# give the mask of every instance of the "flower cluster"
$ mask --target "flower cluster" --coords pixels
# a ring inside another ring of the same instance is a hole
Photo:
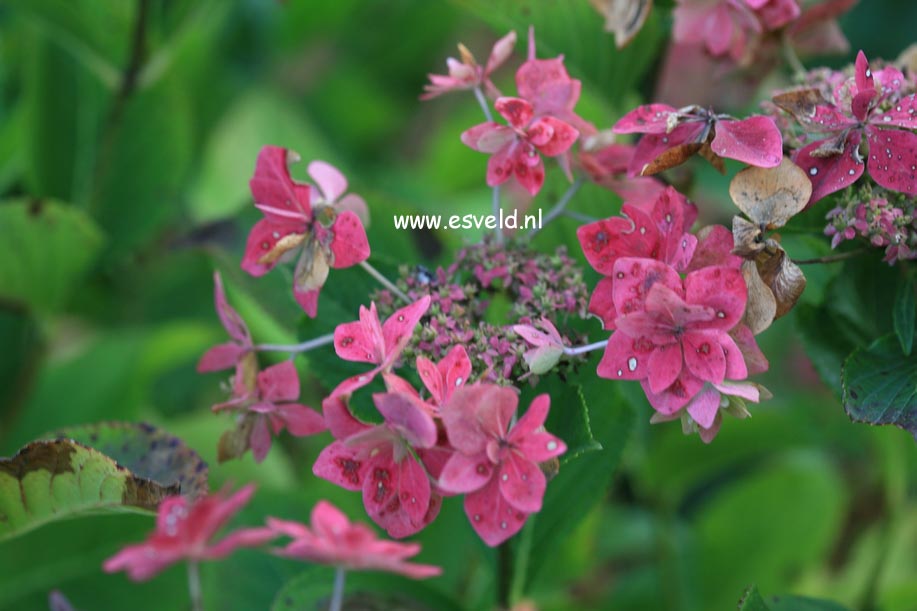
[[[219,317],[232,341],[213,347],[204,354],[198,364],[198,371],[205,372],[234,368],[234,373],[230,381],[231,399],[213,406],[213,412],[230,411],[237,415],[236,427],[224,434],[220,441],[218,457],[221,461],[241,456],[250,448],[257,463],[263,461],[272,446],[272,438],[286,428],[293,436],[309,436],[325,430],[324,420],[318,413],[306,406],[296,403],[300,393],[299,377],[292,362],[288,361],[268,367],[259,372],[255,348],[247,326],[239,315],[228,303],[220,274],[215,272],[214,279],[215,306]]]
[[[613,331],[597,370],[599,376],[611,379],[639,380],[650,403],[658,413],[653,421],[682,418],[686,431],[697,430],[708,443],[718,432],[723,409],[744,417],[744,401],[758,402],[761,394],[758,386],[744,380],[767,366],[749,330],[742,322],[748,293],[740,267],[742,261],[731,253],[734,246],[729,230],[715,226],[703,232],[700,240],[689,232],[697,210],[670,187],[647,209],[627,204],[623,207],[624,217],[611,218],[580,227],[578,234],[586,259],[605,277],[596,287],[588,309],[602,320],[606,329]]]
[[[828,224],[825,229],[825,234],[832,238],[831,244],[833,249],[844,241],[852,240],[858,237],[866,239],[872,247],[885,249],[885,261],[893,265],[897,260],[917,259],[917,201],[898,193],[866,185],[861,188],[849,189],[840,199],[840,203],[827,214]]]
[[[453,344],[465,345],[475,376],[499,384],[514,384],[524,379],[533,384],[538,381],[525,356],[530,347],[511,325],[530,325],[548,313],[556,320],[584,316],[588,292],[580,269],[561,247],[552,255],[539,253],[520,243],[511,242],[501,246],[487,238],[481,243],[467,246],[459,251],[450,266],[433,271],[403,267],[399,285],[411,299],[431,298],[429,313],[415,337],[404,350],[407,358],[418,356],[434,360],[442,359]],[[505,325],[487,318],[492,301],[509,301]],[[375,296],[383,313],[390,313],[393,297],[389,291],[381,291]],[[566,345],[579,338],[566,335],[561,339]]]
[[[254,276],[261,276],[275,267],[277,263],[297,259],[294,272],[293,293],[296,300],[309,316],[316,317],[319,294],[331,268],[344,268],[360,263],[368,258],[370,251],[364,227],[367,217],[366,205],[362,198],[352,194],[345,196],[347,181],[339,171],[325,162],[315,161],[309,164],[308,171],[317,186],[300,183],[292,179],[289,172],[289,164],[300,160],[297,154],[281,147],[265,146],[259,154],[254,176],[249,183],[256,207],[265,215],[249,233],[241,268]]]
[[[873,181],[884,188],[913,196],[917,194],[917,132],[917,101],[913,85],[896,66],[888,65],[873,71],[862,50],[858,55],[851,75],[821,71],[814,73],[807,87],[779,93],[774,97],[774,104],[794,118],[796,122],[783,124],[805,145],[793,152],[793,161],[808,173],[813,186],[811,204],[858,181],[866,169]]]
[[[486,543],[494,546],[517,532],[529,514],[539,510],[547,481],[537,465],[566,451],[562,441],[542,431],[550,400],[545,396],[535,401],[523,418],[510,429],[518,401],[515,390],[487,383],[467,384],[473,367],[463,346],[456,345],[437,363],[419,356],[415,364],[425,390],[425,397],[395,371],[407,341],[432,300],[427,296],[395,312],[380,327],[374,304],[361,310],[361,321],[339,325],[335,333],[335,348],[340,358],[383,364],[340,384],[323,403],[324,417],[335,441],[322,451],[313,467],[314,474],[349,490],[361,491],[368,515],[394,538],[406,537],[420,531],[438,515],[443,496],[466,492],[465,508],[472,525]],[[351,393],[365,385],[380,371],[387,391],[373,394],[373,401],[383,421],[377,425],[363,422],[354,416],[348,405]]]

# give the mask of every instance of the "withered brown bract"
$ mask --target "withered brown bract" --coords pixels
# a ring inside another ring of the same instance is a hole
[[[729,193],[735,204],[756,224],[771,229],[782,227],[791,218],[803,210],[811,197],[812,185],[805,172],[784,156],[780,165],[774,168],[749,167],[737,173],[730,184]]]
[[[779,107],[794,116],[800,123],[805,124],[810,123],[816,115],[816,106],[825,104],[827,103],[819,90],[814,88],[806,88],[789,91],[773,96],[772,100]]]
[[[779,167],[769,169],[750,167],[738,173],[731,182],[729,192],[734,202],[751,220],[736,216],[733,220],[734,253],[746,259],[742,269],[748,288],[748,298],[745,315],[745,322],[755,335],[767,328],[773,321],[789,312],[805,289],[806,279],[801,269],[793,263],[777,240],[765,237],[765,230],[782,227],[793,216],[803,210],[811,195],[811,184],[804,172],[785,157]]]
[[[693,142],[679,145],[665,151],[643,167],[641,172],[641,176],[650,176],[682,164],[689,159],[703,147],[703,143]]]
[[[605,30],[614,33],[617,48],[623,48],[637,35],[642,28],[652,8],[653,0],[590,0],[592,4],[605,18]]]

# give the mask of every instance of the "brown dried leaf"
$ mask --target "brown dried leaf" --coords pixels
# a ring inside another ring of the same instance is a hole
[[[770,288],[776,301],[776,310],[775,319],[783,316],[792,309],[806,287],[806,279],[802,271],[786,254],[784,250],[775,240],[769,239],[766,244],[766,248],[757,256],[755,261],[762,281]]]
[[[642,176],[649,176],[677,166],[683,163],[689,159],[702,148],[703,144],[694,142],[680,145],[667,150],[657,157],[651,162],[645,165],[641,173]]]
[[[822,105],[827,103],[822,94],[817,88],[806,88],[786,92],[773,96],[773,102],[779,107],[794,116],[800,123],[807,124],[814,118],[817,105]]]
[[[777,168],[749,167],[737,173],[730,184],[729,193],[737,207],[745,213],[754,223],[771,229],[781,227],[791,218],[804,209],[810,198],[812,190],[812,185],[805,172],[785,157]]]
[[[590,0],[595,9],[606,18],[605,30],[614,33],[617,48],[622,49],[634,38],[643,26],[652,8],[652,0]]]
[[[732,228],[734,247],[732,252],[739,256],[747,258],[752,258],[764,249],[763,229],[759,226],[739,216],[734,216],[733,221]]]
[[[742,271],[748,290],[748,296],[743,321],[749,328],[753,335],[757,335],[769,327],[775,318],[777,309],[776,300],[772,291],[762,280],[754,261],[746,260],[742,265]]]
[[[257,414],[247,413],[238,417],[235,427],[223,433],[218,442],[218,462],[222,463],[232,459],[241,458],[250,447],[250,442],[251,432],[254,425]]]

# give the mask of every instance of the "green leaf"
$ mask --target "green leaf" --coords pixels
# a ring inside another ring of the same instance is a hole
[[[31,442],[10,458],[0,458],[0,540],[19,535],[52,521],[77,515],[102,511],[153,511],[165,497],[180,494],[194,498],[207,491],[207,467],[194,452],[180,440],[150,425],[131,423],[108,423],[56,431],[49,439]]]
[[[88,268],[94,261],[104,239],[96,225],[81,211],[58,202],[37,200],[32,202],[20,201],[0,204],[0,241],[10,255],[0,260],[0,298],[28,308],[43,311],[52,310],[62,306],[73,289],[79,285]]]
[[[634,415],[631,405],[623,399],[615,384],[594,379],[582,388],[582,397],[588,409],[590,431],[603,449],[589,452],[577,460],[562,465],[558,473],[548,484],[541,512],[533,517],[535,521],[529,558],[528,584],[537,579],[542,568],[563,540],[604,496],[614,474],[634,424]],[[584,376],[591,376],[598,358],[596,354],[583,368]],[[552,411],[570,407],[554,400],[552,395]]]
[[[849,611],[849,609],[832,601],[799,596],[776,595],[769,598],[769,607],[770,611]]]
[[[346,573],[344,609],[408,611],[458,611],[461,607],[454,601],[424,582],[415,581],[402,576],[380,573]],[[332,593],[334,577],[334,568],[316,566],[290,581],[278,592],[271,609],[275,611],[297,611],[325,609]]]
[[[906,356],[910,356],[913,344],[915,325],[915,312],[917,308],[915,304],[915,292],[916,288],[914,278],[910,278],[899,285],[894,307],[893,316],[894,328],[899,340],[903,352]]]
[[[755,585],[750,585],[743,595],[738,604],[738,611],[770,611],[767,605]]]
[[[535,388],[524,388],[519,406],[526,408],[535,396],[546,393],[551,397],[551,408],[545,427],[548,431],[562,439],[567,446],[567,452],[559,458],[562,466],[590,452],[601,450],[602,446],[595,438],[591,427],[589,411],[585,399],[582,386],[577,383],[560,379],[556,374],[541,378]]]
[[[904,429],[917,436],[917,355],[904,356],[896,337],[890,334],[879,339],[867,348],[858,348],[845,361],[842,374],[843,402],[848,415],[854,421],[877,425],[894,425]]]

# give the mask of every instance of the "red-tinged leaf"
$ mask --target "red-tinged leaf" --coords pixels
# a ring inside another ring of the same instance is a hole
[[[869,146],[868,168],[870,176],[880,185],[888,189],[908,194],[912,196],[917,195],[917,134],[899,129],[879,129],[870,124],[866,129]]]
[[[808,207],[830,194],[845,188],[858,180],[863,173],[865,165],[858,151],[861,135],[860,131],[852,131],[847,138],[843,152],[839,155],[820,157],[813,156],[812,152],[817,150],[825,141],[821,140],[813,142],[794,153],[793,161],[805,172],[812,184],[812,193]]]
[[[770,117],[760,116],[753,116],[746,119],[737,121],[729,120],[719,120],[714,124],[715,136],[711,143],[712,150],[719,156],[734,159],[755,166],[768,168],[779,166],[783,158],[782,149],[782,138],[778,129]]]
[[[673,126],[671,118],[677,115],[677,108],[664,104],[651,104],[640,106],[621,117],[612,128],[615,133],[623,134],[628,133],[664,134]]]

